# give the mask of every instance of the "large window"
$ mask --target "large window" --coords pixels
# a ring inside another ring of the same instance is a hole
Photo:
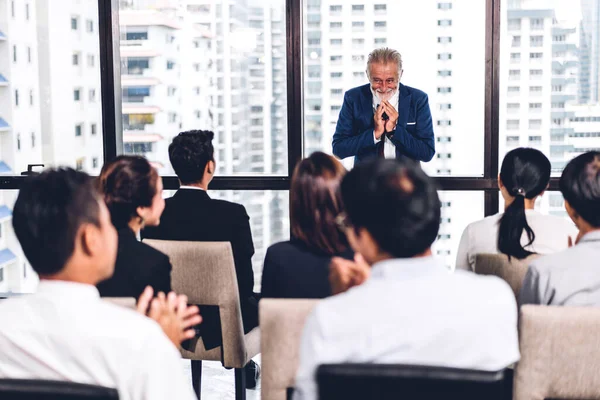
[[[96,175],[100,169],[92,164],[94,158],[103,159],[102,135],[92,135],[89,129],[78,130],[79,127],[101,126],[100,77],[100,67],[82,61],[99,55],[99,38],[97,32],[79,29],[78,21],[89,21],[96,25],[98,20],[97,0],[69,1],[61,2],[44,1],[28,2],[14,2],[15,10],[14,16],[8,14],[6,8],[0,12],[0,29],[2,33],[0,42],[0,105],[0,175],[20,175],[31,164],[43,164],[47,166],[63,165],[75,167],[79,164],[83,170]],[[17,140],[28,136],[31,140]]]
[[[321,3],[328,4],[323,0],[305,1],[304,16],[320,15],[320,25],[304,24],[304,85],[309,89],[304,92],[304,154],[308,155],[316,150],[332,153],[332,139],[344,97],[338,92],[369,83],[365,74],[367,56],[374,48],[387,46],[398,50],[402,55],[404,73],[401,80],[403,84],[425,91],[428,95],[436,141],[436,152],[452,155],[435,159],[423,165],[428,174],[442,176],[483,176],[485,65],[485,1],[444,3],[434,0],[412,1],[390,0],[366,7],[359,3],[345,5],[335,14],[327,12],[321,16],[322,8],[313,6]],[[356,33],[356,27],[346,22],[354,19],[355,7],[361,5],[361,31]],[[353,43],[360,38],[369,46],[341,46],[342,40]],[[349,167],[353,164],[350,158],[344,164]],[[378,10],[387,10],[384,15]]]
[[[287,101],[285,47],[286,34],[284,1],[269,2],[239,3],[217,0],[200,7],[184,1],[171,1],[173,7],[161,7],[157,1],[124,1],[119,10],[123,132],[124,152],[144,155],[158,168],[161,175],[174,175],[168,157],[168,145],[179,132],[197,129],[215,131],[214,142],[218,176],[245,175],[287,175]]]
[[[462,233],[467,225],[484,217],[484,197],[482,192],[466,191],[457,192],[455,191],[440,191],[439,194],[442,206],[441,211],[440,229],[438,234],[438,238],[432,247],[432,251],[435,256],[443,260],[445,266],[449,269],[454,269],[456,261],[456,256]]]
[[[542,211],[564,216],[563,200],[557,190],[557,176],[573,156],[600,147],[599,66],[597,7],[593,1],[541,0],[434,1],[378,0],[374,3],[313,0],[295,2],[155,0],[67,0],[52,2],[10,2],[10,8],[0,13],[0,82],[0,175],[0,290],[29,291],[35,282],[10,227],[11,210],[27,164],[66,165],[97,175],[104,161],[122,152],[145,155],[159,169],[168,190],[178,188],[168,159],[167,146],[178,132],[193,129],[213,129],[218,170],[210,191],[212,196],[242,203],[249,212],[256,250],[253,260],[257,284],[261,275],[264,252],[270,244],[289,237],[288,190],[295,161],[317,149],[331,153],[331,141],[346,90],[367,83],[366,60],[371,49],[389,45],[404,56],[402,83],[428,93],[437,153],[432,161],[421,165],[440,185],[443,206],[440,233],[433,250],[451,269],[462,230],[470,222],[498,212],[503,207],[496,180],[503,155],[515,146],[536,146],[550,157],[555,178],[539,204]],[[119,16],[120,32],[110,24]],[[122,76],[112,76],[118,65]],[[353,159],[343,161],[351,168]]]
[[[503,1],[501,5],[500,102],[499,163],[508,151],[520,146],[534,147],[543,152],[551,161],[553,176],[559,176],[567,162],[574,157],[588,150],[600,150],[600,141],[592,136],[600,131],[600,115],[598,83],[598,49],[593,43],[600,29],[599,21],[592,18],[597,12],[596,2],[573,2],[565,0],[535,2]],[[540,207],[555,213],[562,212],[549,204],[558,193],[551,193],[541,198]],[[526,55],[517,66],[511,60],[510,53],[519,51]],[[521,73],[521,81],[516,83],[513,79],[516,73]]]
[[[7,1],[0,10],[0,152],[0,171],[4,185],[12,186],[12,177],[20,177],[29,165],[68,166],[94,174],[98,174],[102,164],[97,161],[103,159],[101,83],[99,65],[83,61],[99,59],[99,34],[96,30],[82,29],[81,20],[93,25],[98,23],[98,0],[66,1],[12,1],[10,14]],[[18,191],[8,189],[4,186],[0,192],[0,292],[29,292],[35,289],[38,278],[30,269],[12,229],[12,210]],[[38,171],[40,166],[31,169]]]

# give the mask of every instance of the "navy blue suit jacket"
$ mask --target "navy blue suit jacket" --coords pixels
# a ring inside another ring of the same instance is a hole
[[[340,158],[355,156],[355,163],[378,154],[373,134],[374,126],[373,96],[370,88],[370,83],[353,89],[346,92],[333,137],[333,153]],[[435,145],[432,121],[427,95],[423,91],[400,84],[399,88],[400,92],[398,108],[399,115],[396,128],[391,141],[396,147],[396,159],[406,157],[419,161],[430,161],[435,153]]]

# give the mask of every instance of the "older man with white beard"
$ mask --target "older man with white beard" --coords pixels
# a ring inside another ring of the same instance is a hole
[[[435,153],[435,145],[432,121],[427,95],[420,90],[401,84],[400,79],[402,75],[402,57],[397,51],[387,48],[379,48],[369,54],[366,72],[370,83],[350,90],[346,92],[332,141],[333,153],[340,158],[355,156],[355,163],[371,157],[406,158],[418,161],[430,161]]]

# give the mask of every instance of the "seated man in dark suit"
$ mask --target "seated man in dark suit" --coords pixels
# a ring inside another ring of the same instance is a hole
[[[251,260],[254,250],[248,215],[243,205],[210,198],[206,190],[215,173],[214,148],[212,142],[214,132],[196,130],[181,133],[175,137],[169,147],[169,159],[180,182],[180,187],[173,197],[167,199],[160,225],[155,227],[148,227],[142,231],[143,238],[167,240],[196,241],[223,241],[231,243],[236,271],[244,330],[246,334],[258,325],[258,295],[253,292],[254,280]],[[204,322],[201,334],[206,348],[213,348],[221,345],[221,338],[218,311],[204,306],[202,312]],[[247,387],[254,387],[259,367],[252,362],[247,367]]]

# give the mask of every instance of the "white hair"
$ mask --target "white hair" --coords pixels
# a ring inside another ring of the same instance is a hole
[[[383,48],[375,49],[369,54],[367,64],[367,76],[370,80],[370,68],[372,64],[377,63],[386,64],[391,63],[395,63],[398,67],[398,75],[400,75],[402,68],[402,59],[401,55],[398,51],[385,47]]]

